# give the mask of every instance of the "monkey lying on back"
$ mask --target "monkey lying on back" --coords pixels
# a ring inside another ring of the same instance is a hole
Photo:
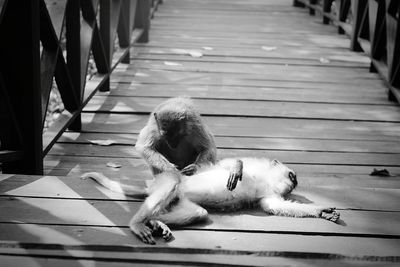
[[[181,226],[205,219],[208,215],[206,208],[236,210],[248,205],[257,203],[267,213],[277,215],[297,217],[314,217],[326,219],[335,222],[339,219],[339,214],[334,208],[298,203],[284,199],[297,185],[296,173],[276,160],[249,158],[240,159],[224,159],[213,166],[205,167],[192,176],[185,176],[175,171],[161,173],[156,176],[153,184],[147,188],[143,188],[127,185],[123,185],[110,179],[99,173],[88,173],[83,176],[92,178],[105,187],[117,192],[123,193],[130,196],[148,196],[136,215],[134,227],[130,224],[132,230],[144,243],[155,244],[153,233],[161,230],[164,239],[168,240],[173,236],[167,225],[174,225]],[[226,182],[229,177],[231,169],[242,169],[243,179],[237,186],[234,192],[226,189]],[[167,192],[163,189],[165,185],[173,189]],[[148,216],[140,218],[141,214]],[[149,209],[152,213],[149,217]]]

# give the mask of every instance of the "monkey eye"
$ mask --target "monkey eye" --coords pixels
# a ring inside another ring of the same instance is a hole
[[[274,159],[272,161],[272,165],[275,166],[280,164],[280,162],[278,160]]]

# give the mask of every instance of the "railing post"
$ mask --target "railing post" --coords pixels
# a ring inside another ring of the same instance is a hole
[[[332,1],[334,0],[323,0],[323,12],[326,13],[330,13],[331,11]],[[331,19],[324,15],[323,13],[323,24],[329,24],[330,20]]]
[[[108,0],[100,0],[100,35],[102,40],[104,51],[106,57],[106,61],[107,67],[109,71],[111,66],[112,58],[113,45],[110,40],[111,36],[111,24],[110,26],[112,7],[112,1]],[[100,91],[105,92],[110,90],[110,80],[111,79],[107,78],[99,89]]]
[[[138,0],[136,11],[135,20],[135,28],[141,28],[143,29],[143,33],[141,37],[139,38],[138,42],[141,43],[145,43],[149,41],[150,18],[151,3],[150,1],[152,0]]]
[[[338,13],[338,18],[339,22],[341,22],[345,23],[349,12],[351,7],[351,3],[350,0],[339,0]],[[340,24],[338,28],[338,33],[340,34],[344,34],[345,32],[341,26]]]
[[[311,15],[315,15],[315,8],[310,7],[309,10],[309,14]],[[317,0],[309,0],[310,5],[315,5],[317,2]]]
[[[367,4],[368,3],[364,0],[352,0],[353,25],[352,28],[353,29],[351,39],[350,49],[354,51],[362,51],[362,49],[358,41],[359,32],[360,32],[363,14]]]
[[[399,88],[400,84],[400,31],[400,17],[398,17],[400,10],[400,4],[396,3],[392,0],[393,1],[387,1],[386,23],[387,35],[387,45],[388,79],[391,85],[396,88]]]
[[[131,41],[132,31],[134,27],[134,22],[136,10],[137,0],[123,0],[121,10],[120,18],[118,28],[118,32],[119,44],[121,48],[125,48],[129,46]],[[129,64],[130,62],[130,52],[128,51],[124,58],[123,58],[121,62]]]
[[[16,161],[4,163],[1,170],[5,173],[43,174],[42,143],[42,117],[40,71],[40,17],[39,0],[30,0],[28,1],[7,1],[4,6],[3,15],[0,26],[0,34],[1,38],[0,47],[0,72],[4,78],[3,88],[9,99],[13,113],[17,122],[21,138],[17,135],[8,135],[2,142],[2,149],[23,150],[23,155],[22,159]],[[11,125],[7,125],[4,127],[11,127]]]
[[[81,28],[80,5],[80,0],[71,0],[73,1],[68,1],[66,9],[66,38],[67,60],[67,66],[70,74],[73,87],[75,94],[78,98],[79,106],[82,101],[82,94],[83,90],[81,80],[82,71],[81,68],[81,43],[80,32]],[[76,131],[80,131],[82,126],[80,113],[75,119],[69,126],[70,129]]]
[[[301,2],[297,0],[293,0],[293,6],[296,7],[305,7],[304,3]]]

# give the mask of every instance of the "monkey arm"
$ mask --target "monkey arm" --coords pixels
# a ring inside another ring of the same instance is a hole
[[[215,164],[217,160],[217,149],[215,144],[214,137],[205,125],[203,125],[199,122],[197,126],[193,128],[197,130],[192,130],[191,135],[191,139],[195,146],[198,150],[198,154],[194,164],[197,164],[199,166],[206,166]]]
[[[156,174],[161,173],[167,171],[174,171],[176,170],[176,166],[170,162],[162,155],[151,147],[141,146],[136,145],[136,149],[138,150],[141,155],[152,168],[153,173]]]
[[[210,166],[214,164],[215,163],[216,153],[216,149],[209,149],[199,153],[194,163],[188,165],[184,168],[180,172],[185,175],[190,176],[196,173],[199,168],[206,166]]]
[[[191,164],[187,165],[186,167],[182,169],[181,173],[185,175],[190,176],[194,174],[202,167],[214,165],[216,161],[216,149],[214,141],[212,136],[208,139],[201,137],[202,135],[197,136],[199,137],[194,138],[197,147],[200,147],[200,151],[199,151],[195,161]],[[203,142],[199,142],[199,140],[203,140]]]
[[[228,190],[233,191],[236,187],[238,181],[242,181],[243,169],[243,162],[240,160],[238,158],[230,168],[229,170],[230,172],[228,181],[227,186]]]
[[[228,179],[227,185],[227,189],[231,191],[235,189],[237,184],[237,182],[242,180],[243,172],[243,164],[242,160],[238,159],[224,159],[217,163],[219,165],[230,172]]]
[[[199,152],[197,159],[196,158],[195,164],[196,164],[200,166],[208,165],[212,165],[216,163],[216,148],[214,147],[209,147]]]
[[[339,219],[340,215],[334,208],[326,207],[322,207],[314,205],[308,204],[299,203],[287,200],[277,196],[273,197],[265,198],[260,199],[260,204],[262,208],[265,212],[270,213],[276,215],[296,217],[311,217],[322,218],[331,221],[335,222]]]

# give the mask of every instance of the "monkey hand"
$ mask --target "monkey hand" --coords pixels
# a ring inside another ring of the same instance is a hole
[[[340,214],[337,210],[336,212],[336,208],[322,208],[320,212],[320,217],[322,218],[333,222],[337,222],[338,221],[340,217]]]
[[[197,164],[191,164],[187,166],[181,170],[181,173],[187,176],[190,176],[196,173],[199,167]]]
[[[172,232],[169,227],[165,224],[158,220],[150,220],[148,223],[151,227],[153,231],[153,235],[156,236],[162,236],[165,241],[171,241],[173,238]]]
[[[227,185],[227,189],[231,191],[235,189],[238,181],[242,181],[243,162],[240,160],[236,160],[235,164],[232,167],[230,171],[230,172]]]
[[[139,222],[137,223],[131,223],[130,226],[130,230],[143,242],[147,244],[152,244],[152,245],[156,244],[156,243],[152,235],[152,229],[151,229],[143,223]]]

